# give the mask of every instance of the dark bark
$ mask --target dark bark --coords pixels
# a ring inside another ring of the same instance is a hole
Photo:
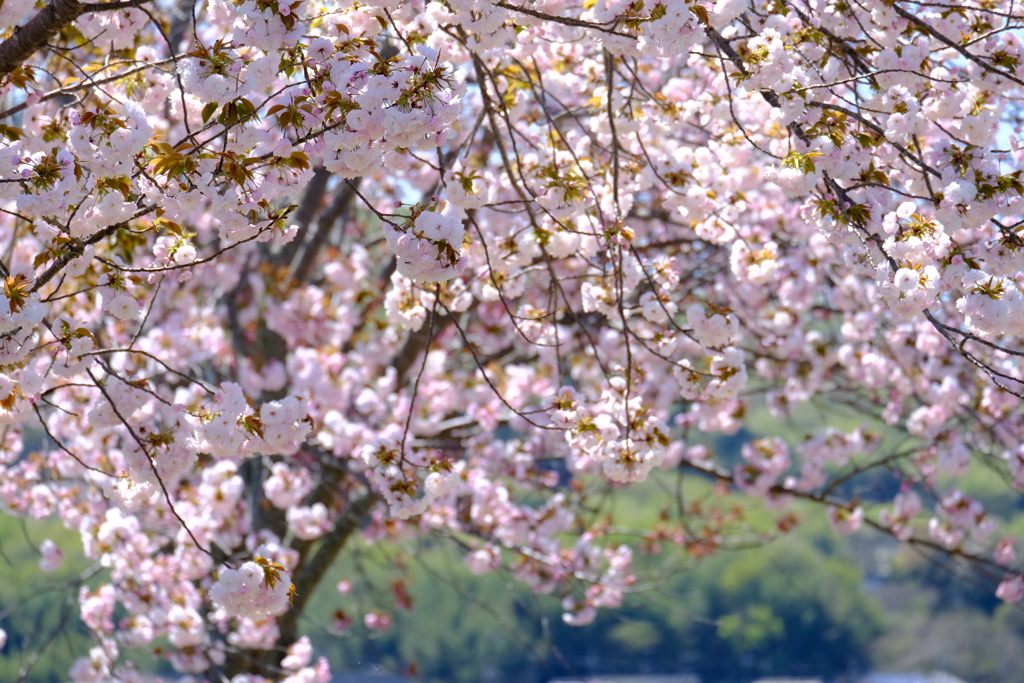
[[[315,542],[305,541],[298,542],[301,559],[292,579],[296,592],[293,603],[288,612],[276,619],[280,634],[278,649],[269,651],[249,650],[230,652],[225,663],[221,668],[221,673],[229,679],[240,673],[251,673],[269,675],[278,670],[286,649],[298,639],[298,624],[307,604],[326,573],[353,534],[364,524],[373,508],[380,499],[376,493],[369,491],[350,505],[343,515],[336,520],[334,529],[319,540],[316,554],[308,556]]]
[[[85,6],[77,0],[54,0],[23,26],[15,29],[14,34],[0,44],[0,77],[9,74],[18,68],[26,60],[45,45],[66,26],[72,22],[85,10]]]
[[[293,280],[296,284],[304,282],[309,275],[316,257],[325,243],[332,228],[338,220],[345,212],[355,196],[355,189],[362,180],[357,179],[350,184],[342,186],[327,211],[320,214],[316,230],[305,242],[304,247],[296,262],[294,262],[291,275]]]
[[[0,78],[18,69],[26,60],[43,47],[66,26],[70,24],[82,14],[129,9],[148,4],[152,0],[129,0],[109,2],[82,3],[77,0],[53,0],[23,26],[15,28],[14,33],[0,44]]]
[[[298,232],[291,242],[284,247],[274,260],[281,264],[290,265],[296,254],[307,240],[309,229],[313,219],[321,212],[328,183],[332,174],[323,167],[317,167],[314,171],[298,208],[294,215],[294,222],[299,228]]]
[[[352,534],[361,527],[380,498],[375,492],[370,491],[355,501],[335,523],[335,528],[321,539],[317,552],[298,569],[292,579],[297,593],[294,599],[292,609],[279,619],[278,623],[282,636],[282,644],[295,642],[298,619],[324,576]]]

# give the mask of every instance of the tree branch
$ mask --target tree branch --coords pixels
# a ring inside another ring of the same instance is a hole
[[[355,500],[345,513],[336,522],[334,529],[323,537],[316,553],[309,561],[301,565],[293,577],[293,582],[296,592],[291,608],[277,620],[280,636],[278,644],[285,649],[297,640],[298,618],[303,614],[306,604],[353,533],[360,528],[372,509],[379,502],[380,497],[376,492],[368,491],[363,497]],[[234,667],[228,667],[233,672],[240,667],[254,671],[253,664],[258,668],[268,668],[276,666],[282,654],[275,649],[250,662],[248,667],[240,660],[234,663]]]
[[[355,501],[342,517],[338,519],[333,530],[323,537],[321,545],[315,555],[299,571],[293,579],[298,593],[294,600],[294,609],[289,612],[295,618],[302,612],[306,603],[320,582],[325,572],[330,567],[352,533],[357,530],[380,498],[376,492],[370,491]],[[280,623],[282,633],[286,632],[284,625]],[[282,617],[281,622],[286,622],[289,617]]]
[[[50,91],[37,100],[36,103],[42,103],[61,96],[111,83],[153,67],[160,66],[177,61],[177,57],[172,57],[158,61],[147,63],[137,67],[100,79],[93,80],[92,77],[96,74],[90,74],[88,78],[74,84]],[[27,100],[0,112],[0,120],[3,120],[29,107]]]
[[[111,2],[82,3],[77,0],[54,0],[22,27],[16,27],[14,33],[0,44],[0,77],[11,73],[33,54],[42,48],[66,26],[70,24],[80,15],[95,12],[123,10],[139,7],[153,0],[127,0]]]
[[[29,291],[33,293],[37,291],[48,282],[69,263],[83,253],[85,248],[102,240],[111,235],[120,229],[127,227],[129,221],[146,215],[156,209],[157,205],[153,204],[140,209],[128,220],[106,227],[84,239],[77,239],[69,243],[65,248],[65,254],[55,259],[47,269],[37,277]]]
[[[299,250],[307,239],[309,227],[314,217],[320,213],[329,180],[332,174],[323,167],[318,165],[306,186],[306,190],[297,211],[293,214],[293,219],[299,227],[298,234],[281,251],[275,259],[279,263],[286,266],[290,265]]]
[[[87,13],[107,11],[116,11],[141,7],[142,5],[149,4],[153,0],[124,0],[115,2],[107,2],[87,3],[82,5],[82,14]]]
[[[896,14],[918,27],[921,31],[937,40],[952,49],[958,52],[967,59],[973,62],[986,71],[1007,79],[1019,85],[1024,86],[1024,81],[1018,78],[1013,74],[998,68],[984,61],[982,57],[969,52],[964,46],[959,45],[913,14],[905,10],[897,4],[893,3],[892,8]]]
[[[316,231],[303,244],[303,249],[297,260],[292,263],[291,279],[297,284],[304,282],[307,278],[314,262],[334,225],[351,203],[355,196],[355,191],[362,179],[358,178],[340,189],[330,207],[319,215]]]
[[[14,34],[0,44],[0,77],[12,72],[56,35],[66,26],[74,21],[84,10],[85,6],[77,0],[54,0],[26,24],[15,30]]]

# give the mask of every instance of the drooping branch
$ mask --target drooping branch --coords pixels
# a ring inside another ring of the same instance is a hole
[[[962,558],[977,568],[1003,573],[1011,569],[981,553],[973,552],[960,546],[948,547],[937,541],[916,535],[906,539],[900,539],[892,527],[868,516],[864,516],[864,524],[877,531],[890,536],[906,544],[939,553]],[[811,492],[794,489],[777,483],[768,489],[773,495],[788,496],[818,504],[832,506],[851,511],[857,503],[831,494],[832,486],[822,492]],[[682,468],[700,473],[728,486],[735,486],[735,478],[734,474],[720,467],[685,461],[680,464]],[[894,457],[905,457],[907,453],[903,453],[871,463],[864,471],[886,464]]]
[[[37,103],[46,102],[53,99],[85,90],[116,82],[120,80],[151,68],[158,67],[175,62],[177,58],[173,57],[145,64],[104,78],[94,78],[95,74],[91,74],[79,82],[63,87],[52,90],[38,99]],[[25,101],[0,112],[0,121],[10,117],[28,108],[30,103]]]
[[[944,35],[934,27],[923,21],[916,15],[904,9],[899,4],[893,3],[892,8],[895,13],[915,26],[923,32],[959,53],[965,58],[973,62],[985,71],[1005,78],[1019,85],[1024,85],[1024,80],[1019,79],[1013,74],[1003,69],[997,68],[980,56],[970,52],[962,45],[958,44]]]

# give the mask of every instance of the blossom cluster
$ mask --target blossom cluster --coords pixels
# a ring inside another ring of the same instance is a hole
[[[585,625],[638,589],[632,556],[673,544],[696,559],[714,552],[742,517],[718,498],[732,488],[779,510],[795,497],[816,505],[839,534],[871,527],[900,541],[926,543],[986,567],[995,594],[1009,603],[1024,599],[1024,572],[1000,515],[959,481],[980,466],[994,468],[1012,490],[1024,491],[1024,253],[1021,131],[1008,124],[1024,83],[1024,51],[1009,0],[953,11],[922,3],[822,3],[796,8],[762,0],[565,2],[212,0],[168,29],[139,7],[89,5],[51,33],[50,44],[0,74],[0,504],[5,514],[57,519],[80,536],[86,557],[107,571],[76,597],[93,641],[69,674],[74,682],[137,679],[126,652],[155,643],[183,677],[218,669],[233,683],[325,683],[331,673],[296,629],[325,561],[357,543],[401,542],[428,534],[457,540],[474,575],[504,567],[536,593],[556,594],[568,624]],[[615,530],[617,491],[653,479],[642,491],[670,490],[691,474],[710,488],[706,507],[668,504],[658,522],[627,544]],[[399,576],[389,591],[345,589],[332,629],[383,632],[412,600]],[[36,9],[25,0],[7,0],[0,22],[0,54]],[[70,553],[50,540],[38,546],[41,571],[66,572]],[[881,471],[893,487],[875,498],[847,495]],[[780,533],[793,524],[780,510]]]

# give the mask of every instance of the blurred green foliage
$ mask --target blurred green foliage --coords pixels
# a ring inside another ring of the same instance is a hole
[[[554,596],[535,595],[505,572],[473,577],[460,561],[461,552],[452,544],[438,540],[401,551],[383,547],[355,547],[338,566],[333,581],[324,583],[313,602],[307,632],[339,669],[358,669],[375,663],[401,673],[412,663],[426,681],[544,681],[551,677],[583,673],[698,672],[708,681],[776,674],[833,676],[868,669],[870,644],[884,632],[885,615],[878,602],[865,592],[862,569],[839,554],[826,554],[838,543],[814,543],[815,532],[831,536],[827,528],[790,535],[764,548],[719,554],[696,563],[668,545],[657,558],[637,557],[638,575],[648,577],[618,610],[601,610],[595,622],[579,629],[562,624],[559,602]],[[394,623],[386,633],[372,635],[358,622],[338,633],[325,629],[339,607],[348,616],[358,616],[375,608],[393,615]],[[414,602],[412,611],[387,609],[394,601],[388,585],[401,576]],[[334,584],[344,577],[358,587],[348,596],[338,595]],[[650,569],[667,563],[681,570],[651,579]]]
[[[81,544],[78,535],[65,530],[57,520],[36,521],[24,520],[0,514],[0,625],[8,634],[7,644],[0,652],[0,681],[17,681],[25,670],[29,673],[27,680],[33,683],[54,683],[67,680],[67,671],[74,659],[88,651],[89,643],[85,628],[78,618],[77,585],[79,573],[89,567],[81,553]],[[44,573],[39,568],[38,543],[47,538],[53,540],[66,553],[62,565],[53,573]]]

